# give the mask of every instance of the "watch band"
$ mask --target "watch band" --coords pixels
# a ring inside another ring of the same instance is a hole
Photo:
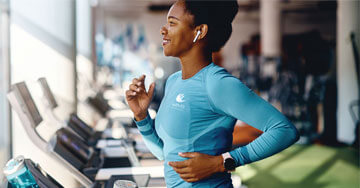
[[[226,171],[226,172],[230,173],[235,170],[235,162],[233,158],[232,157],[229,152],[224,153],[222,154],[223,160],[223,165]]]
[[[227,158],[231,158],[232,160],[232,158],[229,152],[224,153],[222,154],[223,160],[224,162]]]

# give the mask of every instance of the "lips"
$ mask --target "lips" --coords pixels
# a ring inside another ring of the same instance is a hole
[[[168,39],[163,38],[163,40],[162,45],[165,46],[165,45],[170,43],[170,40]]]

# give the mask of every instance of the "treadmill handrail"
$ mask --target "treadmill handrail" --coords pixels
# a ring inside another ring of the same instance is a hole
[[[47,151],[47,143],[38,133],[35,128],[32,127],[31,123],[24,118],[26,116],[19,114],[22,113],[21,107],[17,100],[16,93],[15,95],[14,91],[10,91],[7,95],[8,100],[13,108],[18,114],[18,115],[27,134],[32,142],[41,150],[45,152]]]
[[[67,169],[74,175],[76,180],[78,180],[82,185],[86,187],[90,187],[93,182],[90,180],[84,175],[64,159],[60,156],[54,152],[50,151],[52,150],[47,147],[50,147],[46,141],[42,138],[36,130],[31,124],[30,121],[27,121],[24,115],[20,105],[16,96],[16,94],[14,91],[10,91],[7,95],[7,97],[13,109],[17,112],[26,133],[30,139],[33,143],[35,145],[43,152],[48,154],[64,164]]]
[[[73,166],[61,156],[54,151],[52,149],[50,145],[49,144],[48,150],[51,157],[65,164],[65,168],[66,168],[74,175],[76,180],[79,181],[80,184],[86,187],[90,187],[91,186],[93,182],[77,169]]]
[[[164,176],[164,166],[148,166],[144,167],[130,167],[110,168],[105,168],[99,169],[98,173],[96,174],[95,181],[106,180],[111,179],[109,178],[113,175],[136,175],[149,174],[151,178],[163,178]]]

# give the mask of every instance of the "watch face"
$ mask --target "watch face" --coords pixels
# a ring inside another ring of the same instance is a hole
[[[225,158],[224,167],[227,171],[231,171],[235,170],[235,166],[236,167],[234,159],[230,158],[227,158],[226,160]]]

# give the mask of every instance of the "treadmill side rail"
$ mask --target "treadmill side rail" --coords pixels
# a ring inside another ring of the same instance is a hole
[[[117,168],[103,168],[99,170],[95,178],[96,181],[105,180],[111,179],[110,178],[111,176],[116,175],[138,175],[149,174],[151,178],[163,178],[164,176],[164,166],[150,166],[146,167],[137,167]]]

